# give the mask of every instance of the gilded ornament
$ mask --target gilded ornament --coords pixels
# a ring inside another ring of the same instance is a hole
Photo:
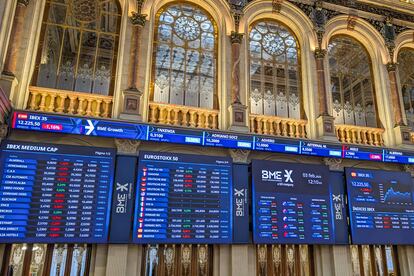
[[[130,17],[131,23],[134,25],[143,26],[141,27],[145,26],[146,20],[147,15],[139,14],[141,13],[132,12],[132,15]]]
[[[243,34],[236,32],[232,31],[230,37],[232,45],[233,44],[241,44],[243,38]]]
[[[20,5],[24,5],[23,6],[27,7],[30,1],[31,0],[19,0],[16,2]]]

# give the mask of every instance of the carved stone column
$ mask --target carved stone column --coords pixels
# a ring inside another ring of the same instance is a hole
[[[397,125],[404,125],[402,113],[402,108],[399,99],[398,87],[397,83],[396,70],[396,64],[394,63],[388,63],[386,66],[387,68],[390,81],[391,95],[392,104],[394,108],[394,123]]]
[[[132,24],[131,45],[130,56],[130,60],[128,79],[128,89],[123,91],[123,110],[119,117],[122,119],[126,119],[130,120],[141,121],[141,115],[142,113],[140,109],[142,92],[139,88],[140,86],[140,81],[138,77],[138,72],[140,57],[139,55],[142,41],[141,36],[142,30],[145,25],[147,15],[140,14],[134,12],[130,18]]]
[[[386,65],[388,73],[390,82],[391,101],[393,108],[394,114],[394,118],[393,118],[395,126],[394,129],[396,136],[397,141],[397,145],[407,144],[408,145],[412,145],[410,131],[411,133],[411,128],[406,125],[403,119],[403,111],[400,100],[398,88],[396,68],[396,63],[389,63]]]
[[[315,55],[317,75],[318,91],[319,112],[319,116],[317,119],[318,134],[320,138],[325,138],[331,140],[336,140],[335,128],[334,123],[334,118],[329,115],[328,106],[328,99],[326,86],[325,73],[325,68],[324,64],[325,58],[327,52],[323,49],[317,48],[315,51]]]
[[[18,83],[16,77],[15,78],[17,64],[18,60],[18,56],[20,51],[21,42],[24,23],[24,19],[28,5],[30,0],[18,0],[17,3],[12,26],[12,29],[10,33],[10,37],[4,64],[3,71],[1,75],[0,82],[0,86],[2,87],[8,98],[12,95],[14,90]]]
[[[241,103],[240,96],[240,46],[244,35],[233,31],[230,36],[232,47],[232,86],[231,93],[232,102],[230,108],[231,120],[231,130],[243,131],[248,132],[247,121],[247,107]]]
[[[13,26],[10,35],[10,39],[6,57],[3,72],[3,74],[11,76],[15,76],[16,70],[17,61],[20,50],[20,45],[21,41],[24,22],[24,18],[26,13],[26,10],[30,0],[18,0],[15,13],[13,22]]]

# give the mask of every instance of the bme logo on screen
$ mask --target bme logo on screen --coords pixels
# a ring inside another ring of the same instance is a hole
[[[293,174],[293,170],[274,171],[262,170],[262,181],[278,182],[293,183],[292,174]]]

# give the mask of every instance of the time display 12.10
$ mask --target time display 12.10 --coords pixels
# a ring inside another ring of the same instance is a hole
[[[232,168],[231,158],[188,155],[170,153],[140,152],[138,178],[133,240],[137,243],[228,243],[232,242],[232,221],[231,198]]]
[[[252,164],[253,184],[253,193],[254,239],[255,243],[287,243],[330,244],[335,242],[334,236],[330,194],[329,189],[329,171],[327,166],[283,163],[259,160],[253,160]]]
[[[354,244],[414,244],[414,205],[413,198],[414,187],[410,173],[347,168],[346,170],[347,186],[349,202],[352,240]]]
[[[114,150],[103,148],[92,148],[8,141],[2,145],[2,153],[0,161],[0,242],[42,242],[46,243],[63,242],[89,242],[102,243],[107,241],[113,169],[114,168],[113,159],[115,154]]]

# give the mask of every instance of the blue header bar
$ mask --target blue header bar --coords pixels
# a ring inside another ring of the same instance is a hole
[[[414,152],[409,152],[373,147],[361,147],[353,145],[330,144],[307,140],[287,139],[259,135],[243,134],[233,132],[215,131],[168,126],[131,123],[111,120],[76,117],[21,111],[14,111],[12,118],[12,129],[47,132],[125,139],[171,143],[190,145],[205,146],[263,151],[324,157],[340,158],[358,160],[393,163],[414,164]]]

